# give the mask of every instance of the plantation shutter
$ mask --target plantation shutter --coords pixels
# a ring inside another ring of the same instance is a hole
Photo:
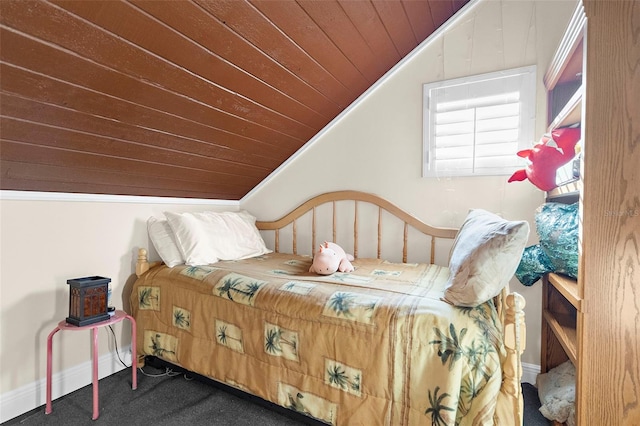
[[[510,174],[523,165],[522,159],[516,156],[516,152],[532,142],[535,105],[535,73],[533,79],[533,89],[527,88],[526,79],[532,72],[519,72],[513,75],[498,73],[483,76],[479,79],[468,78],[425,86],[425,147],[425,176],[454,176]]]

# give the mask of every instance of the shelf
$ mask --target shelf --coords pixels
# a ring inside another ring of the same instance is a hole
[[[582,311],[582,299],[579,294],[578,284],[576,280],[569,277],[553,273],[548,274],[548,282],[555,287],[578,311]]]
[[[582,116],[583,87],[580,87],[573,95],[558,114],[548,126],[548,132],[558,128],[571,126],[581,122]]]
[[[575,78],[576,73],[582,70],[582,61],[577,59],[583,56],[582,50],[584,46],[582,42],[584,37],[583,29],[586,21],[586,17],[582,3],[578,1],[578,5],[570,21],[565,34],[554,55],[551,63],[543,79],[547,91],[551,91],[559,82],[563,82],[565,78]]]
[[[575,365],[577,365],[577,344],[576,319],[569,315],[553,313],[547,310],[544,310],[543,315],[544,318],[562,346],[571,362]]]
[[[577,188],[577,182],[571,182],[560,187],[556,188],[552,190],[547,193],[546,202],[557,202],[567,204],[571,204],[579,201],[580,192]]]
[[[548,95],[548,131],[580,123],[582,118],[583,83],[584,49],[584,27],[586,20],[582,3],[578,1],[578,5],[573,15],[561,42],[553,57],[549,67],[543,78]]]

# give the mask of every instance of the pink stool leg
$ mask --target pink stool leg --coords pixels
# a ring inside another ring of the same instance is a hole
[[[132,344],[131,342],[132,360],[132,390],[137,390],[137,329],[135,319],[131,316],[127,315],[128,320],[129,319],[131,326]]]
[[[95,420],[99,417],[99,403],[98,380],[98,327],[95,327],[92,329],[93,333],[93,380],[92,378],[93,386],[93,414],[92,419]]]
[[[47,342],[47,358],[46,393],[46,405],[45,414],[50,414],[52,411],[52,353],[52,338],[61,328],[57,327],[48,335]]]

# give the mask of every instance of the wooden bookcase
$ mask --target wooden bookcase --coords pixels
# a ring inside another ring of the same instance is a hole
[[[545,372],[569,359],[576,367],[576,424],[581,425],[640,425],[640,103],[638,96],[640,85],[640,52],[635,38],[640,31],[640,5],[633,1],[604,2],[597,0],[580,0],[544,79],[548,95],[549,130],[580,123],[582,138],[581,179],[547,193],[547,201],[580,202],[579,260],[577,280],[557,274],[548,274],[543,280],[541,355],[541,371]]]
[[[544,83],[547,91],[548,111],[548,131],[567,126],[581,125],[583,118],[583,99],[585,83],[584,72],[585,16],[582,3],[578,3],[564,36],[544,77]],[[577,280],[562,275],[550,273],[543,278],[542,318],[541,337],[542,352],[541,357],[541,371],[545,372],[568,360],[577,366],[578,354],[578,328],[577,313],[581,311],[583,295]],[[573,203],[580,201],[581,183],[579,179],[556,188],[547,194],[546,201]],[[584,133],[579,144],[584,145]]]

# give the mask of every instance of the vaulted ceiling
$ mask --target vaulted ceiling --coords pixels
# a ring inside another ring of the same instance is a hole
[[[301,0],[57,1],[1,0],[0,7],[0,181],[1,189],[179,197],[238,200],[264,179],[469,0]]]

